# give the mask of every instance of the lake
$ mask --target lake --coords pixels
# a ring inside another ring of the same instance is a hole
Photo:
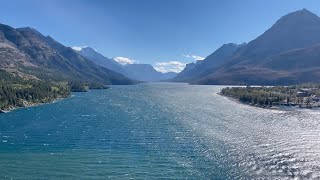
[[[94,90],[87,93],[74,93],[72,97],[55,103],[28,108],[20,109],[4,114],[0,114],[0,179],[97,179],[101,178],[122,179],[153,179],[160,178],[183,179],[187,178],[196,179],[242,179],[260,178],[271,179],[280,178],[284,179],[297,178],[320,178],[320,112],[312,110],[281,111],[257,108],[237,103],[217,94],[223,86],[196,86],[179,83],[148,83],[130,86],[114,86],[110,89],[104,90]]]

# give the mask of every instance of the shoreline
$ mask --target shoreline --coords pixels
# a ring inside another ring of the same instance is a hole
[[[53,101],[42,103],[36,103],[28,102],[22,103],[25,105],[21,106],[16,106],[18,107],[11,106],[7,108],[3,109],[0,109],[0,114],[9,113],[15,110],[20,109],[34,107],[48,104],[52,104],[58,102],[58,101],[73,97],[72,93],[86,93],[90,91],[72,91],[68,96],[64,97],[60,97],[52,100]],[[89,89],[92,90],[102,90],[109,89],[112,87],[107,87],[109,88],[103,88],[99,89],[93,88],[95,89]]]
[[[320,110],[320,108],[306,108],[294,106],[284,106],[278,105],[280,106],[274,106],[268,107],[256,105],[252,105],[248,103],[241,102],[241,101],[233,97],[229,96],[222,95],[219,91],[217,94],[223,97],[225,97],[229,100],[237,103],[240,104],[248,106],[253,107],[264,109],[271,110],[288,111],[303,110],[307,109],[312,110]]]
[[[52,104],[58,102],[58,101],[66,99],[71,97],[71,94],[70,96],[64,97],[60,97],[53,100],[49,102],[39,103],[25,102],[23,106],[11,106],[7,108],[3,109],[0,109],[0,114],[10,113],[10,112],[20,109],[26,108],[35,107],[48,104]]]

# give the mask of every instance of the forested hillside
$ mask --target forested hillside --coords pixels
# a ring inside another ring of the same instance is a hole
[[[71,91],[69,87],[68,83],[59,82],[61,83],[46,82],[34,80],[25,80],[19,77],[10,74],[0,69],[0,111],[9,110],[18,107],[22,107],[51,102],[58,98],[64,98],[69,96]]]

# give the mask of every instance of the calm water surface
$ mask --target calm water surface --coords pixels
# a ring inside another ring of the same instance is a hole
[[[0,179],[53,179],[95,179],[99,178],[124,179],[153,179],[157,178],[192,179],[250,179],[254,178],[271,179],[292,179],[320,178],[320,112],[311,110],[289,111],[267,110],[243,105],[229,100],[216,94],[222,86],[193,86],[184,84],[166,83],[150,83],[131,86],[115,86],[111,89],[92,91],[88,93],[76,93],[71,98],[48,105],[17,110],[6,114],[0,114]]]

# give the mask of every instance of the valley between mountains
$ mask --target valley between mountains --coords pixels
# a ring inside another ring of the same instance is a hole
[[[51,102],[56,99],[68,97],[72,91],[86,91],[90,89],[104,89],[112,85],[131,85],[144,82],[162,81],[181,82],[202,85],[288,85],[306,83],[320,83],[320,18],[315,14],[305,9],[287,14],[282,17],[269,29],[255,39],[247,43],[238,44],[230,43],[223,45],[203,60],[188,64],[182,72],[178,73],[171,72],[167,73],[158,72],[151,64],[132,64],[122,65],[112,59],[106,57],[89,47],[85,47],[80,50],[75,50],[62,44],[30,27],[22,28],[14,28],[0,23],[0,109],[4,111],[18,107]]]

